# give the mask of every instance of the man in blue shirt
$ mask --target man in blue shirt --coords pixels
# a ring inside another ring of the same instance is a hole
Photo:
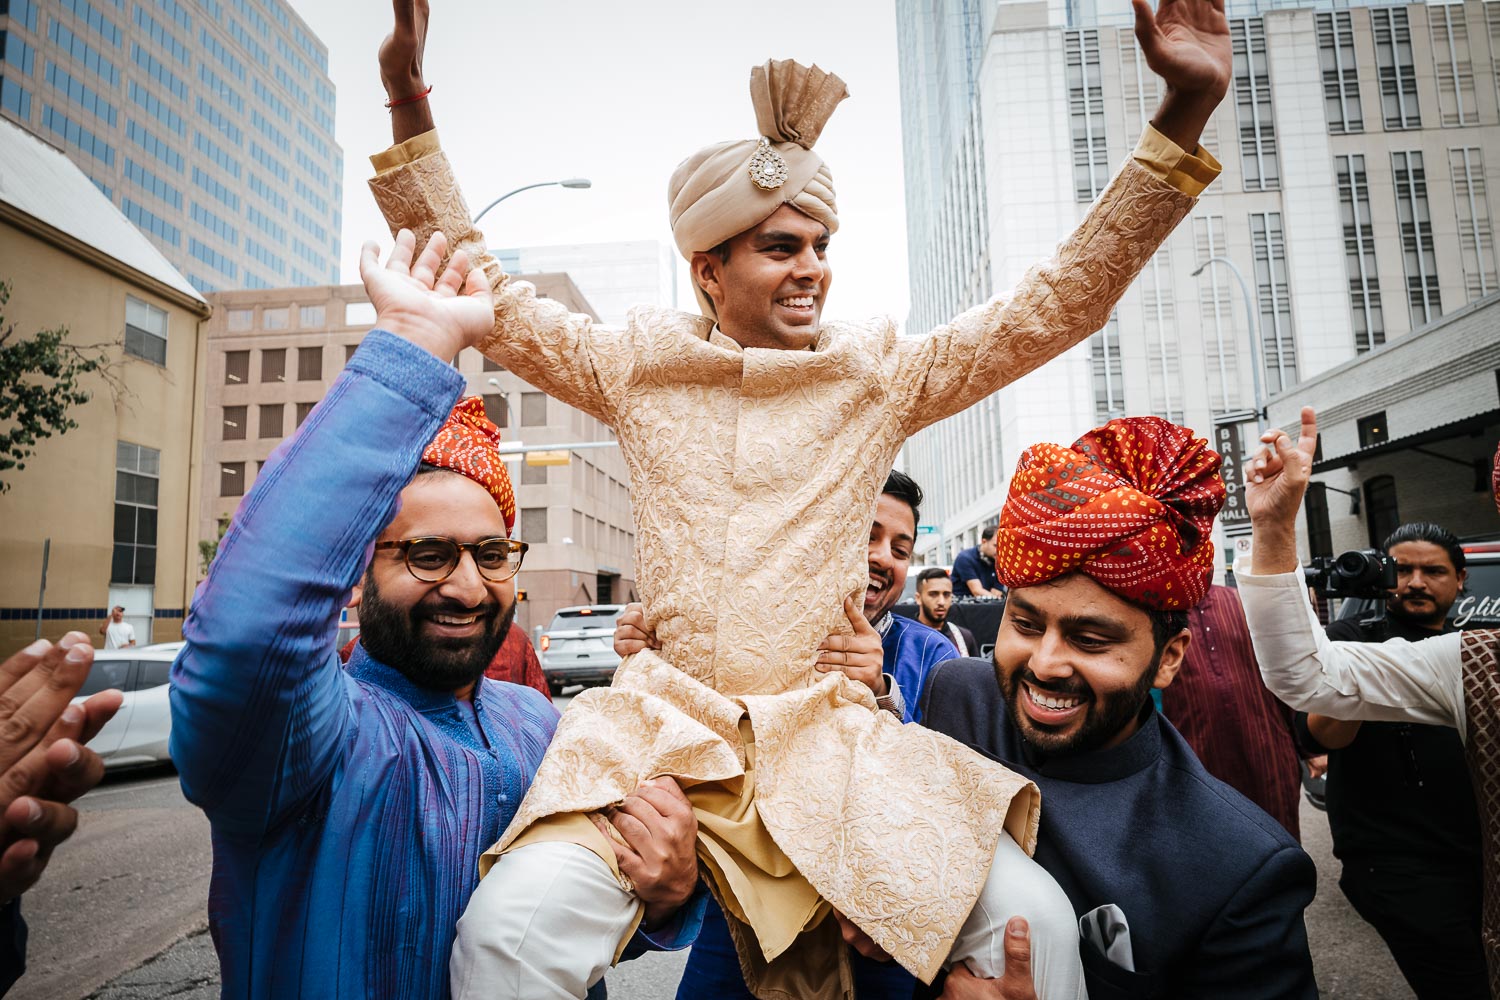
[[[403,231],[386,268],[366,244],[360,264],[377,325],[297,434],[274,451],[239,510],[184,625],[187,644],[173,668],[171,750],[185,793],[210,818],[215,861],[208,908],[226,998],[303,996],[447,998],[454,927],[478,880],[477,858],[512,818],[552,736],[558,714],[544,695],[482,678],[514,612],[514,575],[525,547],[508,536],[514,511],[493,425],[446,420],[465,379],[445,362],[492,328],[491,293],[460,252],[437,278],[446,241],[438,234],[414,263],[412,234]],[[622,849],[621,868],[633,871],[650,924],[688,899],[696,881],[693,820],[680,791],[653,787],[620,807],[651,831]],[[345,670],[335,650],[338,614],[358,582],[363,634]],[[458,447],[427,450],[439,430],[461,436]],[[697,912],[671,931],[691,941]]]
[[[980,544],[962,551],[955,557],[952,574],[956,592],[960,599],[967,597],[1004,597],[1005,591],[998,579],[994,562],[996,548],[995,537],[997,529],[994,524],[982,529]]]

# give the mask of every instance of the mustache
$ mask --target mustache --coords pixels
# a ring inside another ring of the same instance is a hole
[[[413,618],[428,618],[439,615],[454,616],[476,615],[492,619],[500,612],[499,601],[486,601],[474,606],[468,606],[455,600],[439,598],[421,602],[413,606],[410,613]]]
[[[1091,692],[1087,684],[1080,678],[1076,676],[1064,679],[1045,681],[1039,678],[1027,668],[1022,668],[1017,675],[1019,681],[1023,681],[1033,688],[1056,695],[1089,697]]]

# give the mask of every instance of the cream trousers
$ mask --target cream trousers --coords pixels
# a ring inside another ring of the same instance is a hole
[[[503,855],[478,886],[458,924],[450,967],[454,1000],[582,1000],[590,986],[605,975],[625,934],[634,922],[640,902],[621,888],[607,865],[588,849],[574,844],[552,842],[527,845]],[[994,979],[1004,973],[1004,929],[1011,916],[1024,916],[1030,923],[1033,973],[1038,1000],[1087,1000],[1079,952],[1079,931],[1072,905],[1055,881],[1008,836],[1001,836],[988,879],[975,906],[956,939],[949,963],[962,961],[978,976]]]

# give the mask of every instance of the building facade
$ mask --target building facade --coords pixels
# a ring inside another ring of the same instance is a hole
[[[209,296],[216,313],[205,326],[204,445],[197,538],[212,544],[224,519],[230,518],[273,449],[303,424],[375,320],[361,285],[217,293]],[[467,350],[457,360],[471,394],[482,396],[488,416],[502,431],[504,447],[540,450],[563,444],[595,445],[568,451],[566,465],[528,464],[521,452],[507,459],[517,498],[517,521],[513,535],[531,544],[517,585],[526,592],[515,619],[532,636],[563,606],[634,600],[634,533],[626,470],[611,432],[592,417],[554,400],[475,351]],[[589,304],[566,274],[527,274],[541,296],[557,299],[572,311],[593,315]]]
[[[676,307],[678,259],[673,248],[656,240],[604,243],[539,246],[491,250],[508,273],[522,275],[566,273],[581,291],[601,322],[614,326],[624,325],[629,308],[642,305]]]
[[[1010,472],[1027,443],[1068,440],[1115,415],[1157,414],[1211,435],[1216,422],[1243,420],[1261,400],[1405,335],[1498,288],[1489,190],[1500,176],[1500,3],[1470,0],[1456,4],[1370,6],[1231,2],[1228,8],[1235,62],[1232,88],[1202,139],[1225,170],[1127,293],[1104,328],[1041,370],[916,438],[906,451],[906,466],[934,495],[933,514],[942,531],[922,541],[933,562],[967,544],[999,512]],[[963,186],[982,181],[984,243],[975,243],[952,212],[908,211],[914,290],[910,332],[917,333],[1013,284],[1072,228],[1132,148],[1161,98],[1160,87],[1135,46],[1128,3],[989,2],[961,7],[964,18],[978,18],[983,57],[970,61],[982,152],[972,171],[959,163],[931,203],[962,204]],[[934,72],[909,72],[903,63],[903,104],[930,101]],[[925,2],[903,22],[967,21]],[[988,256],[988,280],[982,287],[959,279],[980,260],[976,245]],[[1210,258],[1222,258],[1242,273],[1253,306],[1256,346],[1235,270]],[[921,297],[922,265],[938,271]],[[961,149],[951,129],[933,133]]]
[[[7,655],[39,636],[55,640],[71,629],[81,630],[103,645],[98,630],[110,606],[123,605],[140,645],[178,639],[195,581],[197,468],[201,449],[197,376],[202,359],[200,325],[210,308],[192,286],[65,156],[9,123],[0,122],[0,279],[11,287],[3,318],[16,341],[65,326],[68,344],[103,347],[111,376],[86,375],[81,384],[92,399],[67,411],[76,428],[39,440],[23,467],[0,475],[0,560],[9,570],[0,581],[0,648]]]
[[[1463,539],[1500,539],[1490,475],[1500,436],[1500,291],[1447,314],[1433,323],[1300,383],[1294,391],[1272,397],[1268,410],[1271,424],[1286,427],[1295,437],[1302,405],[1314,406],[1319,419],[1319,445],[1299,532],[1299,547],[1304,558],[1336,555],[1351,549],[1378,548],[1399,524],[1422,520],[1440,524]]]
[[[325,284],[339,280],[343,152],[334,140],[335,93],[328,74],[326,49],[285,0],[8,0],[0,6],[0,115],[63,150],[199,291]]]

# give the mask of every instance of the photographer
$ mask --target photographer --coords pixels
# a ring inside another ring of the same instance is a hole
[[[1370,722],[1405,723],[1455,728],[1482,813],[1478,818],[1483,872],[1477,883],[1484,895],[1479,936],[1489,968],[1489,989],[1500,993],[1500,630],[1440,634],[1430,627],[1418,642],[1396,636],[1384,642],[1330,642],[1319,630],[1308,600],[1296,553],[1295,520],[1309,477],[1317,438],[1313,410],[1303,409],[1301,437],[1295,446],[1279,429],[1267,433],[1251,467],[1246,496],[1254,531],[1251,573],[1237,575],[1257,656],[1268,687],[1292,707],[1337,719],[1366,721],[1350,745],[1371,732]],[[1412,777],[1413,754],[1397,739],[1398,757],[1385,761],[1381,793],[1409,817],[1426,807],[1409,796],[1426,793],[1438,776],[1424,770]],[[1416,934],[1420,945],[1450,954],[1453,928],[1463,925],[1449,914],[1418,913],[1391,943],[1399,962]],[[1402,968],[1421,996],[1488,996],[1481,981],[1476,990],[1455,977],[1438,985],[1414,979],[1403,961]],[[1398,602],[1402,608],[1425,605],[1421,616],[1431,625],[1436,622],[1436,595],[1430,590],[1422,601],[1410,585],[1411,600]],[[1424,859],[1423,879],[1438,882],[1437,860]],[[1400,898],[1387,902],[1390,909],[1431,904]],[[1392,628],[1409,626],[1411,621],[1392,620]],[[1345,879],[1354,866],[1345,856]]]
[[[1298,737],[1309,752],[1328,754],[1326,802],[1334,853],[1344,863],[1339,886],[1358,913],[1380,933],[1418,998],[1489,998],[1480,934],[1482,872],[1478,815],[1460,740],[1454,728],[1408,722],[1340,721],[1325,715],[1297,713]],[[1380,644],[1393,637],[1415,642],[1456,629],[1446,618],[1465,581],[1465,556],[1456,536],[1433,523],[1408,523],[1393,532],[1382,547],[1394,564],[1396,587],[1389,592],[1383,609],[1368,617],[1337,619],[1325,629],[1329,640]]]

